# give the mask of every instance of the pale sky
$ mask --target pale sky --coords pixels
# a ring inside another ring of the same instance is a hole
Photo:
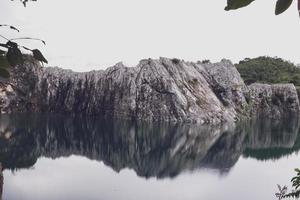
[[[45,55],[49,61],[49,66],[57,66],[72,69],[76,71],[86,71],[94,69],[104,69],[120,61],[129,66],[135,66],[139,60],[146,58],[175,57],[190,61],[209,59],[216,62],[225,57],[235,62],[247,57],[254,57],[263,55],[278,56],[296,63],[300,63],[300,21],[295,3],[287,12],[279,16],[274,15],[275,0],[257,0],[248,7],[236,11],[224,12],[226,0],[98,0],[40,0],[29,4],[25,9],[19,1],[0,0],[0,24],[10,24],[16,26],[22,31],[18,34],[1,28],[1,33],[10,38],[23,36],[36,37],[46,40],[47,44],[45,47],[38,42],[20,42],[32,48],[39,48]]]

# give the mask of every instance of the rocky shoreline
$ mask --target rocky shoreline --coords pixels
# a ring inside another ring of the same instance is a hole
[[[205,124],[217,124],[238,121],[246,117],[262,116],[274,119],[279,119],[287,115],[298,115],[300,110],[297,92],[294,84],[284,84],[270,85],[257,83],[246,86],[235,66],[228,60],[223,60],[217,63],[186,62],[182,60],[165,58],[141,60],[136,67],[126,67],[121,62],[105,70],[93,71],[83,73],[75,72],[54,67],[43,67],[32,58],[27,56],[25,63],[12,69],[10,81],[2,82],[0,88],[0,113],[14,113],[35,112],[60,113],[76,115],[94,115],[107,117],[133,119],[151,121],[194,122]]]

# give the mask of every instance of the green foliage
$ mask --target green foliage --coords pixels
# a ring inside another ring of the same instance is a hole
[[[7,45],[8,52],[7,50],[6,57],[7,59],[9,64],[14,67],[15,66],[19,64],[23,64],[23,56],[20,49],[18,47],[17,43],[16,43],[9,41],[5,44]]]
[[[211,63],[209,59],[206,59],[201,61],[202,64],[206,64]]]
[[[241,8],[247,6],[253,2],[255,0],[227,0],[227,7],[226,5],[225,10],[232,10]],[[290,6],[292,4],[293,0],[277,0],[275,10],[275,14],[278,15],[282,13],[287,10]],[[300,11],[300,0],[298,0],[298,11]]]
[[[291,181],[292,181],[293,185],[291,186],[295,187],[296,191],[300,186],[300,169],[295,169],[295,172],[298,174],[294,177],[293,177]]]
[[[287,10],[290,6],[292,4],[293,0],[278,0],[276,4],[275,13],[277,15],[281,14],[282,13]]]
[[[7,60],[5,56],[4,55],[0,55],[0,77],[7,78],[9,78],[10,74],[9,76],[9,69],[10,65]]]
[[[7,60],[5,56],[4,55],[0,55],[0,68],[6,68],[6,69],[10,67],[10,65]]]
[[[0,36],[2,39],[6,40],[6,43],[1,43],[0,41],[0,77],[5,78],[9,78],[10,75],[9,70],[10,67],[15,67],[18,65],[23,64],[23,55],[20,49],[21,48],[25,49],[23,50],[31,51],[34,58],[39,61],[44,63],[48,63],[48,62],[41,52],[37,49],[33,49],[33,50],[29,48],[24,46],[21,46],[17,43],[12,41],[17,40],[22,40],[26,39],[33,40],[38,40],[45,44],[45,41],[39,39],[26,37],[20,38],[9,39],[1,35]],[[7,25],[1,25],[0,23],[0,27],[7,27],[15,31],[19,32],[19,30],[13,26]]]
[[[232,10],[241,8],[247,6],[255,0],[227,0],[227,7],[226,5],[225,10]]]
[[[287,192],[287,187],[286,186],[282,187],[279,185],[277,185],[279,192],[274,195],[280,200],[284,198]]]
[[[45,63],[49,63],[48,62],[42,54],[38,49],[34,49],[33,51],[32,49],[33,57],[37,60]]]
[[[0,27],[9,27],[9,28],[18,32],[21,32],[15,27],[10,25],[4,24],[0,24]]]
[[[285,185],[282,189],[281,187],[282,186],[278,185],[279,192],[275,194],[276,196],[279,200],[287,198],[299,199],[300,195],[300,169],[295,169],[296,175],[296,176],[291,179],[293,190],[291,192],[287,193],[287,188]]]
[[[4,68],[0,68],[0,76],[3,78],[9,78],[10,77],[10,73],[9,73],[8,69]]]
[[[172,63],[175,64],[179,64],[180,62],[180,60],[176,58],[171,59]]]
[[[250,84],[255,82],[264,83],[276,84],[277,83],[293,83],[296,87],[300,86],[300,68],[296,66],[292,63],[284,60],[280,58],[261,57],[251,59],[247,58],[239,62],[236,66],[246,84]]]

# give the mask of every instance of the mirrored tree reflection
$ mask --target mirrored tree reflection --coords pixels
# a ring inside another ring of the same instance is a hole
[[[101,161],[117,172],[125,168],[133,169],[139,176],[147,178],[152,177],[163,178],[168,177],[172,178],[184,171],[191,171],[201,168],[210,168],[215,169],[221,173],[228,173],[235,164],[240,156],[250,157],[263,160],[279,158],[290,154],[300,149],[300,139],[298,135],[299,124],[297,118],[292,118],[280,121],[271,121],[258,119],[238,124],[227,124],[216,127],[203,126],[192,124],[179,124],[149,123],[120,120],[108,120],[93,118],[75,117],[77,118],[53,115],[1,115],[0,120],[0,161],[4,169],[16,170],[22,168],[29,168],[35,164],[39,157],[57,158],[78,155],[94,160]]]

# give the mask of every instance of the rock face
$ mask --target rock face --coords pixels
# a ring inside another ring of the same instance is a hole
[[[176,59],[161,58],[157,60],[151,59],[142,60],[136,67],[127,67],[120,63],[105,70],[94,71],[83,73],[79,73],[54,67],[42,67],[29,56],[23,65],[13,69],[10,82],[2,84],[0,90],[0,107],[1,113],[22,112],[47,112],[106,116],[118,118],[140,119],[150,121],[178,121],[195,122],[216,124],[224,122],[231,122],[236,121],[246,116],[257,108],[264,105],[260,95],[256,91],[260,88],[268,94],[269,88],[256,85],[250,86],[250,91],[241,78],[236,68],[230,61],[226,60],[213,64],[192,63]],[[283,96],[284,101],[280,100],[281,104],[276,107],[270,104],[272,112],[276,112],[278,117],[291,110],[299,112],[299,105],[295,88],[290,85],[282,86],[289,89],[287,93],[286,89],[274,89],[273,96],[278,94]],[[254,105],[253,110],[250,105]],[[269,86],[273,88],[278,86]],[[249,95],[253,95],[251,99]]]
[[[292,84],[276,84],[272,85],[255,83],[249,86],[250,94],[252,99],[251,104],[251,115],[254,116],[274,118],[280,118],[282,115],[287,116],[294,116],[299,114],[299,102],[297,92],[295,86]]]

